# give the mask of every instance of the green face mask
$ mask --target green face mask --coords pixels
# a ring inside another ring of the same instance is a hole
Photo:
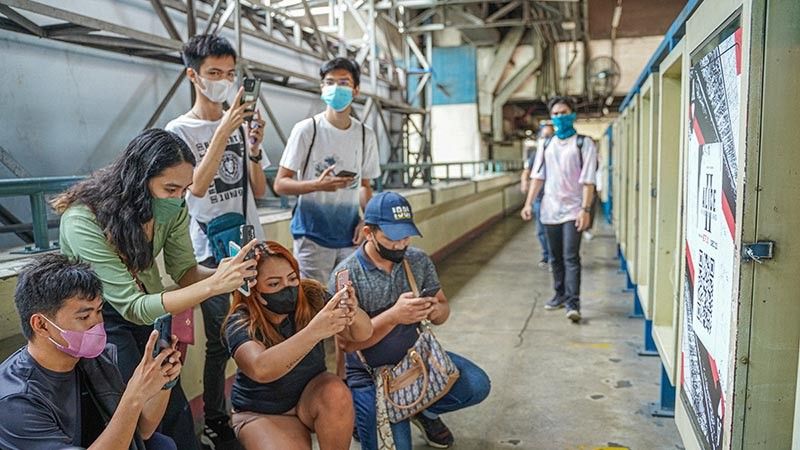
[[[179,214],[185,205],[185,200],[182,198],[159,198],[153,197],[151,200],[151,204],[154,218],[157,223],[161,224],[169,222]]]

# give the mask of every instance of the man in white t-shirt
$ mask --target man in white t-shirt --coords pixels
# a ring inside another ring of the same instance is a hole
[[[364,241],[361,212],[372,195],[371,180],[380,176],[379,156],[376,136],[372,129],[350,116],[352,99],[359,94],[360,69],[356,63],[344,58],[336,58],[325,63],[320,70],[322,99],[327,105],[326,110],[295,125],[287,142],[275,183],[275,191],[281,195],[299,195],[298,202],[291,224],[291,231],[294,239],[293,252],[299,263],[302,276],[326,283],[333,268]]]
[[[545,309],[554,310],[566,306],[566,317],[574,322],[580,322],[580,293],[581,271],[580,251],[581,233],[589,228],[591,221],[591,208],[593,200],[597,165],[597,149],[592,139],[578,134],[573,125],[576,117],[574,102],[568,97],[557,97],[548,102],[555,134],[537,153],[531,171],[532,182],[521,215],[524,220],[532,220],[532,202],[544,187],[540,219],[545,226],[550,253],[550,260],[554,281],[555,296],[545,304]]]
[[[188,144],[198,161],[186,200],[191,218],[190,229],[196,260],[205,267],[216,267],[219,258],[214,256],[207,232],[209,223],[228,213],[238,213],[241,220],[254,226],[256,239],[264,240],[265,236],[259,220],[254,197],[264,195],[266,188],[264,169],[270,164],[261,148],[263,138],[264,122],[258,113],[246,124],[246,110],[252,103],[240,104],[242,89],[238,91],[228,110],[223,110],[223,102],[230,101],[236,91],[235,82],[236,52],[227,40],[216,35],[198,35],[189,40],[182,50],[187,74],[195,89],[196,100],[191,110],[168,123],[166,129],[177,134]],[[235,440],[226,406],[224,389],[226,364],[230,356],[225,345],[221,341],[222,324],[230,306],[228,294],[209,298],[201,304],[207,340],[203,379],[204,385],[203,395],[205,419],[203,443],[217,449],[230,447]],[[245,160],[248,174],[246,218],[243,209],[243,185]]]

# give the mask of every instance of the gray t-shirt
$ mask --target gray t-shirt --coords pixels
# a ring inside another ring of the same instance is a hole
[[[54,372],[39,365],[28,352],[26,346],[13,354],[0,365],[0,448],[7,450],[48,450],[78,447],[82,447],[80,386],[78,373],[75,369],[65,373]]]
[[[357,295],[360,307],[371,317],[375,317],[393,306],[401,294],[412,291],[402,264],[394,264],[392,270],[388,273],[377,267],[366,254],[363,245],[337,266],[329,282],[329,292],[335,292],[335,273],[345,268],[350,270],[349,276]],[[396,364],[403,358],[407,350],[417,341],[417,324],[397,326],[375,345],[361,351],[371,367]],[[420,292],[427,290],[437,289],[441,286],[433,263],[423,251],[414,247],[409,247],[405,256],[410,265]],[[358,387],[372,382],[370,375],[355,353],[348,353],[346,359],[348,384],[352,387]]]

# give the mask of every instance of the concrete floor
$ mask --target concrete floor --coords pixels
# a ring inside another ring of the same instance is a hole
[[[514,216],[505,219],[481,237],[459,250],[438,266],[441,281],[453,307],[449,322],[437,329],[437,335],[448,350],[467,356],[485,369],[492,379],[492,392],[485,402],[472,408],[446,415],[442,418],[455,434],[455,450],[522,449],[683,449],[673,419],[652,418],[647,406],[658,399],[660,364],[658,357],[639,357],[636,352],[642,341],[643,321],[627,317],[632,308],[632,295],[622,292],[624,277],[617,271],[616,248],[610,229],[598,225],[595,239],[583,243],[582,323],[575,325],[565,319],[563,310],[545,311],[543,306],[552,294],[550,273],[535,266],[540,252],[533,225]],[[418,449],[427,448],[412,426]]]
[[[659,358],[636,356],[642,341],[643,321],[626,317],[633,307],[631,294],[622,292],[624,278],[617,270],[614,239],[609,229],[598,226],[595,240],[583,243],[583,321],[576,326],[565,319],[563,310],[550,312],[543,309],[544,302],[552,295],[550,273],[535,266],[540,252],[533,225],[513,216],[505,219],[480,237],[457,251],[438,266],[439,275],[452,306],[451,318],[435,331],[447,349],[468,357],[485,369],[492,379],[492,393],[483,404],[442,417],[457,438],[453,450],[523,449],[527,450],[594,449],[683,449],[673,420],[652,418],[648,412],[648,404],[658,398]],[[20,346],[21,335],[0,342],[3,357]],[[414,427],[415,450],[428,448]],[[360,449],[355,440],[350,449]]]

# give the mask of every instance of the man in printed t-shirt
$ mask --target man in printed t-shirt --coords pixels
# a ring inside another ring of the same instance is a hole
[[[265,236],[258,217],[254,197],[263,195],[267,189],[263,169],[270,165],[260,146],[263,139],[264,122],[257,111],[249,124],[245,124],[245,109],[253,103],[240,104],[242,88],[234,98],[236,53],[227,39],[214,35],[197,35],[183,47],[183,57],[187,67],[187,76],[195,88],[196,100],[191,110],[167,124],[166,129],[177,134],[188,144],[198,161],[186,200],[191,217],[190,230],[196,261],[207,267],[216,267],[218,262],[215,258],[206,232],[209,223],[227,213],[243,214],[243,188],[249,189],[245,222],[254,226],[256,239],[264,240]],[[209,298],[201,304],[207,341],[203,375],[204,387],[203,394],[205,418],[203,443],[215,449],[221,449],[236,440],[230,427],[224,393],[225,367],[230,356],[220,338],[222,324],[230,305],[229,294]],[[248,164],[248,186],[243,186],[244,161]],[[226,101],[232,101],[230,108],[225,111],[222,104]],[[242,133],[247,140],[243,144]],[[246,131],[240,132],[244,124]]]
[[[376,136],[372,129],[350,116],[352,99],[359,94],[360,69],[356,63],[344,58],[336,58],[325,63],[320,70],[322,98],[327,105],[327,110],[295,125],[287,142],[275,183],[275,192],[281,195],[299,195],[298,203],[291,224],[291,231],[294,238],[293,253],[299,263],[303,278],[312,278],[325,283],[334,267],[352,253],[364,240],[360,212],[372,196],[371,179],[380,176],[379,156]]]

